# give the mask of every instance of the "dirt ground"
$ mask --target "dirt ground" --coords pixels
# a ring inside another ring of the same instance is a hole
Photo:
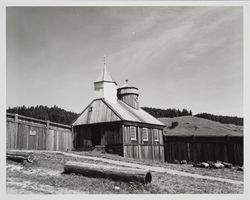
[[[90,194],[145,194],[149,193],[158,194],[202,194],[204,193],[209,194],[224,193],[222,194],[243,193],[243,184],[235,184],[227,182],[177,175],[169,173],[152,172],[152,183],[145,186],[139,183],[132,182],[114,181],[109,179],[97,178],[91,178],[73,174],[62,174],[65,161],[76,161],[110,165],[110,163],[102,161],[70,156],[66,156],[61,153],[38,152],[34,152],[36,160],[33,164],[23,163],[25,164],[18,163],[11,161],[7,161],[6,170],[6,190],[7,194]],[[222,169],[216,170],[195,168],[190,165],[183,165],[164,163],[149,163],[153,166],[168,168],[200,175],[224,178],[238,181],[243,181],[243,172],[235,170],[237,168],[229,169]],[[88,153],[92,156],[106,158],[113,160],[119,160],[123,157],[106,154],[94,154]],[[148,166],[149,162],[138,161],[130,159],[125,159],[126,162],[136,163],[141,165]]]

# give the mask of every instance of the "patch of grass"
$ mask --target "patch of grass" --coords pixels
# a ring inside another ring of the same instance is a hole
[[[37,161],[31,165],[21,164],[10,161],[7,161],[7,163],[18,166],[23,166],[22,170],[12,170],[15,168],[7,168],[7,178],[17,178],[24,181],[32,181],[36,183],[50,186],[67,190],[73,190],[82,191],[83,193],[100,194],[116,194],[120,193],[125,194],[139,194],[148,193],[159,194],[163,193],[172,194],[179,194],[186,193],[195,194],[208,193],[212,194],[219,193],[243,193],[243,185],[236,185],[222,182],[203,179],[199,179],[190,177],[185,177],[163,173],[152,172],[152,183],[148,185],[144,186],[142,184],[131,182],[119,182],[101,178],[91,178],[73,174],[69,174],[51,173],[45,174],[50,170],[57,172],[63,172],[64,163],[69,160],[73,161],[94,163],[110,164],[83,158],[77,158],[69,156],[65,156],[61,153],[44,153],[34,152]],[[108,154],[97,154],[93,153],[91,156],[98,156],[100,157],[140,164],[163,167],[199,174],[232,179],[237,180],[243,179],[243,172],[236,171],[236,169],[216,169],[218,170],[209,169],[195,168],[190,165],[184,165],[154,162],[145,162]],[[41,169],[46,173],[29,173],[37,169]],[[76,154],[86,155],[90,155],[90,152],[79,152]],[[30,188],[31,192],[35,193],[34,189]],[[19,185],[17,190],[21,190]]]
[[[153,180],[152,184],[157,184],[160,188],[160,193],[165,193],[180,194],[184,193],[195,194],[201,194],[205,193],[212,194],[219,194],[224,193],[222,194],[233,193],[243,193],[243,187],[242,185],[238,185],[216,181],[214,181],[203,179],[198,179],[190,177],[180,177],[175,175],[158,173],[153,173],[154,180]]]
[[[174,129],[169,128],[168,131],[168,135],[183,135],[187,136],[196,135],[203,136],[201,135],[212,136],[223,136],[227,135],[238,136],[243,136],[243,126],[241,126],[230,124],[223,124],[218,122],[192,116],[181,116],[183,117],[165,118],[160,118],[158,119],[168,127],[172,127],[171,126],[173,122],[178,123],[178,127],[177,125]]]
[[[14,171],[10,172],[11,171],[7,172],[7,177],[15,177],[23,180],[24,181],[33,181],[39,183],[44,184],[55,187],[64,188],[81,191],[84,193],[98,194],[121,193],[145,193],[143,192],[144,188],[143,185],[137,183],[129,182],[130,183],[124,182],[116,182],[108,179],[98,178],[91,178],[83,176],[71,174],[63,174],[60,176],[43,176],[35,174],[30,175],[18,171]],[[115,186],[121,188],[118,190],[115,189]]]
[[[237,171],[238,166],[235,166],[231,169],[226,169],[228,168],[222,169],[212,169],[198,168],[194,167],[190,164],[180,165],[182,164],[174,164],[165,162],[163,163],[161,162],[143,161],[130,158],[121,157],[121,156],[104,153],[100,154],[101,153],[83,152],[72,152],[72,153],[80,155],[93,156],[110,159],[115,160],[128,162],[145,165],[151,166],[162,167],[175,170],[182,171],[190,173],[202,175],[209,176],[224,178],[241,181],[243,181],[244,173],[241,171]]]
[[[233,167],[232,169],[212,169],[198,168],[194,167],[190,164],[184,164],[184,165],[168,163],[164,162],[165,163],[158,162],[146,161],[142,161],[130,158],[126,158],[116,155],[104,153],[88,152],[84,151],[86,152],[71,152],[78,155],[80,155],[93,156],[110,159],[119,161],[123,161],[133,163],[144,165],[160,167],[162,167],[175,170],[182,171],[190,173],[202,175],[209,176],[224,178],[241,181],[243,181],[244,175],[245,174],[241,171],[236,171],[237,167]],[[50,153],[40,153],[36,152],[33,154],[35,154],[37,161],[37,166],[48,168],[56,170],[63,170],[63,166],[65,162],[70,160],[71,161],[86,162],[95,164],[99,163],[104,164],[110,164],[106,162],[97,161],[89,159],[81,158],[77,158],[69,156],[65,156],[61,153],[52,154]]]

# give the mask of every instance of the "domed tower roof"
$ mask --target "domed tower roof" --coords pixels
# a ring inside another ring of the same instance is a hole
[[[131,92],[129,93],[133,93],[139,95],[138,90],[138,88],[133,86],[128,83],[128,80],[126,80],[126,83],[124,85],[120,86],[119,86],[117,90],[118,90],[118,94],[124,94],[128,92],[129,91]],[[126,90],[127,88],[128,90]]]
[[[138,88],[129,84],[127,79],[126,81],[125,79],[125,84],[121,86],[118,86],[118,89],[131,88],[137,89],[138,91]]]

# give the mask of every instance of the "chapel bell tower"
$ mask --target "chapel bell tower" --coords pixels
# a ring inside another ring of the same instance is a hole
[[[115,103],[117,100],[117,83],[115,82],[107,71],[106,62],[106,56],[104,56],[104,64],[102,72],[99,75],[97,79],[94,83],[94,98],[97,99],[103,98],[107,100],[112,103]]]

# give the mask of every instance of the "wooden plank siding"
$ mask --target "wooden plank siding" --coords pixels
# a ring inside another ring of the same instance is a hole
[[[136,130],[136,135],[137,141],[131,140],[130,133],[130,126],[126,125],[123,125],[123,134],[124,152],[124,156],[136,159],[143,160],[148,160],[159,161],[163,162],[164,160],[164,152],[163,137],[162,133],[163,129],[161,129],[157,128],[159,132],[159,140],[158,142],[154,141],[153,134],[153,128],[149,127],[141,126],[137,126],[140,124],[135,124]],[[148,141],[143,141],[143,128],[148,128]]]
[[[83,111],[78,119],[74,122],[76,126],[79,124],[91,124],[109,122],[114,122],[122,120],[111,110],[111,109],[104,101],[99,99],[100,100],[95,100]]]
[[[6,131],[9,133],[6,138],[8,142],[7,143],[6,145],[7,149],[14,149],[16,145],[17,140],[16,129],[16,124],[14,123],[7,123]]]
[[[124,102],[128,105],[136,109],[139,109],[139,104],[137,100],[138,98],[138,88],[132,87],[122,87],[124,88],[119,88],[118,91],[117,95],[119,100],[122,100]]]
[[[36,150],[69,151],[72,149],[72,136],[71,127],[66,125],[54,123],[47,121],[40,120],[28,117],[17,115],[7,114],[6,125],[6,145],[7,149],[15,149],[32,150]]]
[[[113,153],[121,155],[123,155],[123,137],[122,133],[123,133],[121,122],[110,122],[108,123],[101,123],[91,124],[76,126],[73,127],[73,133],[74,137],[73,146],[74,144],[73,149],[78,150],[92,150],[95,146],[100,145],[105,147],[108,153]]]
[[[130,95],[123,96],[122,95],[121,100],[132,107],[136,109],[139,109],[139,104],[137,100],[136,99],[138,98],[137,95],[132,94]]]
[[[216,137],[210,136],[212,137],[206,136],[194,137],[186,136],[188,137],[180,136],[182,137],[174,136],[165,136],[164,141],[165,161],[170,162],[174,162],[174,160],[186,160],[190,162],[215,161],[218,160],[231,163],[235,165],[243,165],[243,137],[237,136]]]

